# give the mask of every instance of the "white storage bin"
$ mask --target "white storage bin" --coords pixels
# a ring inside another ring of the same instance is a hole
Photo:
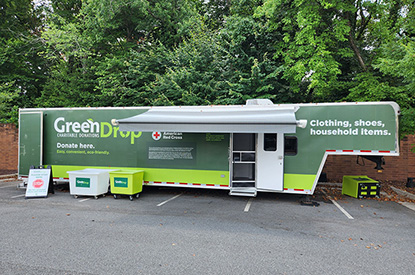
[[[109,182],[109,172],[118,171],[113,169],[83,169],[85,170],[71,171],[66,171],[69,175],[70,190],[70,194],[76,197],[79,196],[94,196],[96,200],[99,195],[106,194],[108,192]]]

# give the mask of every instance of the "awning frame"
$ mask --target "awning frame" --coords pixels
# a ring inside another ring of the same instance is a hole
[[[197,106],[175,107],[153,107],[141,114],[128,118],[115,120],[113,123],[118,124],[120,131],[131,131],[152,132],[156,131],[167,132],[215,133],[296,133],[296,127],[302,124],[295,117],[295,113],[299,107],[283,107],[274,105],[270,106],[240,105],[242,106]]]

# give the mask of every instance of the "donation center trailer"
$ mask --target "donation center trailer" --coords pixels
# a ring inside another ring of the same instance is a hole
[[[21,109],[19,121],[19,177],[27,177],[31,165],[51,165],[54,180],[68,180],[68,171],[90,168],[144,170],[144,185],[197,187],[229,190],[232,195],[255,196],[258,191],[303,194],[313,194],[326,159],[329,154],[375,157],[399,155],[398,124],[399,106],[393,102],[347,103],[291,104],[274,105],[268,100],[248,100],[246,105],[230,106],[135,107]]]

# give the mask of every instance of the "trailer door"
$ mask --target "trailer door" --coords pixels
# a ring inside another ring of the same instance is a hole
[[[256,166],[257,174],[257,179],[256,186],[258,190],[283,191],[283,172],[284,150],[283,142],[284,138],[284,133],[258,133],[258,141],[256,158],[257,168]]]
[[[27,176],[31,165],[37,166],[42,164],[43,136],[43,112],[25,112],[20,114],[19,121],[19,165],[18,170],[19,176]]]

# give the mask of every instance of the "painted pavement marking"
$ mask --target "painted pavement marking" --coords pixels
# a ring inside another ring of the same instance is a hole
[[[167,203],[168,202],[173,200],[177,198],[183,194],[184,193],[181,193],[169,199],[158,204],[157,206],[161,206]]]
[[[332,202],[346,217],[350,219],[355,219],[343,208],[334,200],[329,196],[327,194],[324,190],[321,190]]]
[[[86,199],[79,200],[79,203],[90,200],[92,198],[84,198]]]
[[[253,199],[254,198],[250,198],[247,203],[245,207],[244,212],[248,212],[251,206]]]

